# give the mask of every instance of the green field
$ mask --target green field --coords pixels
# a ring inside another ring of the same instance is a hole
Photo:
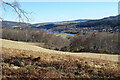
[[[63,38],[74,37],[74,35],[65,34],[53,33],[49,33],[51,34],[55,34],[53,35],[59,36]]]

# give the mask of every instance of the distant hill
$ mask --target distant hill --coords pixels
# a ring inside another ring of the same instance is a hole
[[[120,15],[116,15],[118,16],[112,16],[100,19],[94,20],[89,20],[84,22],[72,23],[67,24],[67,25],[55,27],[56,28],[51,28],[50,31],[55,32],[61,32],[72,33],[76,33],[88,31],[104,31],[104,30],[108,32],[112,31],[117,32],[119,32],[120,30],[119,28],[120,24],[120,20],[118,20],[120,16]]]
[[[118,16],[114,16],[106,17],[100,20],[111,20],[118,19],[119,16],[120,18],[120,15],[116,15]]]
[[[37,28],[41,29],[41,28],[45,29],[49,29],[61,26],[63,26],[76,23],[89,21],[91,19],[80,19],[76,20],[68,21],[54,22],[50,22],[42,23],[33,24],[34,26],[30,28]]]
[[[12,21],[2,21],[2,27],[11,28],[21,28],[19,27],[23,28],[27,28],[25,27],[29,28],[33,28],[42,29],[40,28],[45,29],[49,29],[54,28],[59,26],[63,26],[68,24],[73,23],[85,22],[89,20],[90,19],[80,19],[78,20],[68,21],[54,22],[38,23],[36,24],[25,23],[21,23]]]
[[[107,17],[100,19],[96,20],[86,19],[81,19],[69,21],[54,22],[40,23],[34,24],[26,23],[22,23],[10,21],[3,21],[2,23],[2,27],[11,28],[21,28],[19,27],[24,28],[30,28],[45,29],[53,29],[59,27],[63,27],[67,26],[67,28],[76,27],[76,28],[85,27],[93,27],[102,26],[106,26],[110,25],[114,27],[114,26],[118,26],[119,25],[118,22],[118,18],[120,15],[116,15],[118,16],[113,16]]]
[[[35,25],[33,25],[29,23],[22,23],[11,21],[2,21],[2,27],[9,28],[26,28],[34,26]]]
[[[90,20],[86,22],[82,23],[80,23],[76,24],[76,27],[91,27],[104,26],[108,26],[115,27],[120,25],[118,21],[120,21],[118,19],[120,16],[120,15],[116,15],[118,16],[114,16],[106,17],[101,19],[95,20]]]
[[[31,28],[44,29],[49,29],[54,28],[58,26],[59,26],[61,25],[57,25],[52,23],[50,24],[33,24],[33,26]]]

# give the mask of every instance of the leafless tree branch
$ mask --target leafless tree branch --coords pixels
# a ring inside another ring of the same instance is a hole
[[[21,22],[22,21],[23,23],[25,18],[28,22],[29,20],[28,16],[27,18],[27,13],[19,7],[19,3],[15,0],[14,1],[13,3],[10,3],[3,0],[0,0],[3,4],[7,5],[14,9],[17,14],[19,18],[19,22]],[[0,18],[1,20],[2,18],[3,17]]]

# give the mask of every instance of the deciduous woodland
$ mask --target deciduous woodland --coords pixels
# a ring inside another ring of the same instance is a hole
[[[85,37],[82,32],[73,36],[68,36],[64,37],[55,35],[51,33],[47,33],[47,32],[43,30],[33,29],[22,29],[24,30],[17,29],[13,29],[3,28],[2,31],[3,31],[2,36],[3,39],[5,39],[17,41],[32,42],[43,43],[45,44],[41,46],[47,48],[51,49],[63,51],[78,52],[89,52],[102,53],[115,54],[119,54],[120,51],[119,46],[120,48],[119,42],[120,44],[119,37],[120,39],[119,32],[112,33],[112,34],[108,32],[86,32],[85,35]]]

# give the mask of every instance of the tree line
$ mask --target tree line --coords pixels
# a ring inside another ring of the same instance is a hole
[[[18,29],[4,28],[2,30],[2,38],[5,39],[17,41],[32,42],[45,43],[45,45],[49,47],[46,47],[52,49],[60,50],[62,47],[70,45],[69,44],[69,39],[60,37],[61,36],[56,36],[52,34],[48,33],[45,31],[41,29],[24,29],[22,30]]]
[[[82,32],[81,31],[78,35],[77,33],[74,37],[69,37],[63,38],[60,36],[53,35],[52,33],[48,33],[45,31],[41,29],[23,29],[25,30],[15,29],[3,28],[2,31],[2,38],[5,39],[17,41],[32,42],[44,43],[45,47],[51,49],[64,51],[77,52],[89,52],[104,53],[115,54],[119,54],[120,50],[120,39],[119,41],[120,37],[119,32],[114,33],[102,32],[88,32],[84,33],[84,36]]]

